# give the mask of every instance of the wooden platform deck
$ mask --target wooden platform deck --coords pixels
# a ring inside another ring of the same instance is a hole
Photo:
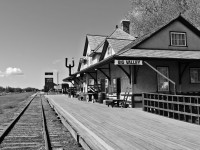
[[[96,103],[90,103],[83,101],[79,101],[76,99],[68,98],[67,96],[57,95],[48,95],[49,100],[56,108],[79,133],[83,139],[91,148],[96,150],[100,149],[119,150],[136,150],[134,149],[143,150],[172,150],[170,149],[182,150],[191,149],[196,150],[200,150],[200,126],[193,124],[176,120],[142,111],[142,109],[128,108],[112,108],[102,104]]]

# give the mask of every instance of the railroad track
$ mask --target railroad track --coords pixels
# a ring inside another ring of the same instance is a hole
[[[28,149],[35,150],[49,150],[53,149],[62,150],[68,149],[81,150],[83,148],[78,145],[69,132],[61,123],[54,110],[50,106],[46,99],[41,94],[35,94],[21,111],[21,112],[16,115],[15,119],[6,127],[0,137],[0,149],[3,150],[30,150]]]
[[[45,129],[43,127],[43,120],[42,110],[41,99],[39,95],[35,95],[21,112],[8,126],[4,131],[4,132],[0,138],[0,149],[4,150],[5,149],[13,149],[17,150],[17,149],[21,150],[34,149],[45,149],[45,138],[44,133],[43,135]]]
[[[67,150],[83,150],[83,149],[76,141],[72,136],[70,132],[67,129],[61,122],[60,117],[59,119],[58,115],[50,105],[46,98],[44,97],[42,97],[42,100],[45,113],[47,125],[48,125],[47,128],[48,131],[51,144],[51,147],[56,149],[57,150],[62,150],[60,149]]]

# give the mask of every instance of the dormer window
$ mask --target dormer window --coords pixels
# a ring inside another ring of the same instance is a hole
[[[172,46],[186,46],[186,33],[182,32],[170,32],[170,41],[171,39],[170,44]]]

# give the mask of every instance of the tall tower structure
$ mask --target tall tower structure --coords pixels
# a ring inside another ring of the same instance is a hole
[[[47,92],[54,89],[54,84],[55,86],[53,79],[53,72],[45,72],[45,82],[44,91]]]

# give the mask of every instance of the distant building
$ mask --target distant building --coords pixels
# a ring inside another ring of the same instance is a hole
[[[67,94],[69,88],[69,84],[65,83],[60,84],[62,85],[62,90],[63,94]]]
[[[47,92],[51,90],[54,90],[54,86],[57,84],[54,83],[53,72],[45,72],[45,80],[44,91]]]

